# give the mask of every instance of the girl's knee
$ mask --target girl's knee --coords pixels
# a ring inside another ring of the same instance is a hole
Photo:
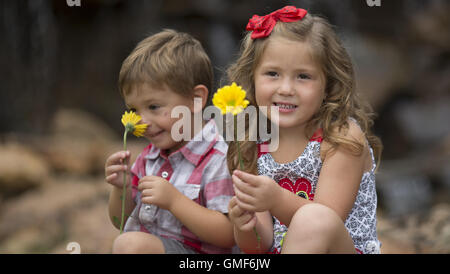
[[[343,225],[342,221],[338,215],[330,208],[324,205],[316,203],[312,203],[303,206],[297,210],[292,219],[289,227],[300,227],[304,230],[307,230],[314,234],[318,233],[324,233],[333,231],[336,226]]]
[[[350,253],[354,252],[353,242],[343,222],[334,210],[324,205],[313,203],[301,207],[294,215],[289,226],[286,242],[285,253]]]

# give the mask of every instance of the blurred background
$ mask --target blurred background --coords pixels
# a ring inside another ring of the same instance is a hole
[[[335,25],[355,64],[358,91],[369,100],[378,115],[375,121],[375,132],[384,142],[384,151],[377,179],[378,203],[378,231],[383,253],[450,253],[450,1],[436,0],[380,0],[381,6],[369,7],[366,0],[300,0],[296,1],[252,0],[80,0],[81,6],[69,7],[66,0],[0,0],[0,253],[70,253],[66,246],[71,242],[78,242],[82,253],[110,253],[113,240],[119,233],[108,220],[107,201],[110,188],[104,181],[104,161],[111,153],[121,149],[123,129],[119,119],[125,108],[117,88],[118,73],[122,62],[140,40],[167,27],[187,32],[201,41],[213,61],[217,88],[226,66],[235,58],[248,19],[254,14],[264,15],[290,3],[325,17]],[[134,158],[145,145],[145,141],[132,137],[128,143]]]

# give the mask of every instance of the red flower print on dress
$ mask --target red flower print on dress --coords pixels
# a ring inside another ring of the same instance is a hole
[[[294,184],[290,179],[286,178],[282,178],[278,183],[280,186],[290,191],[303,198],[313,201],[314,197],[314,193],[312,193],[312,186],[310,182],[305,178],[301,178],[297,179]]]

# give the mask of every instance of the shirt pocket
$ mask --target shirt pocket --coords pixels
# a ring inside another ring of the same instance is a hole
[[[196,200],[199,198],[200,190],[200,185],[198,184],[185,184],[183,188],[183,194],[187,197],[192,200]]]

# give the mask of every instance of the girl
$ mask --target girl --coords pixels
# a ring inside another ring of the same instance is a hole
[[[305,10],[288,6],[265,16],[254,15],[247,25],[248,32],[242,44],[240,57],[228,70],[229,80],[237,83],[247,90],[248,101],[257,108],[274,106],[278,108],[278,121],[275,125],[279,131],[279,146],[275,152],[264,153],[261,142],[243,141],[240,145],[245,162],[245,172],[237,169],[236,142],[231,142],[227,157],[236,196],[229,202],[229,216],[233,223],[236,242],[244,252],[309,253],[379,253],[380,247],[376,231],[375,154],[379,160],[382,142],[369,131],[373,123],[370,110],[356,94],[353,67],[349,56],[329,23],[322,18],[308,14]],[[268,111],[267,116],[269,121],[274,114]]]

